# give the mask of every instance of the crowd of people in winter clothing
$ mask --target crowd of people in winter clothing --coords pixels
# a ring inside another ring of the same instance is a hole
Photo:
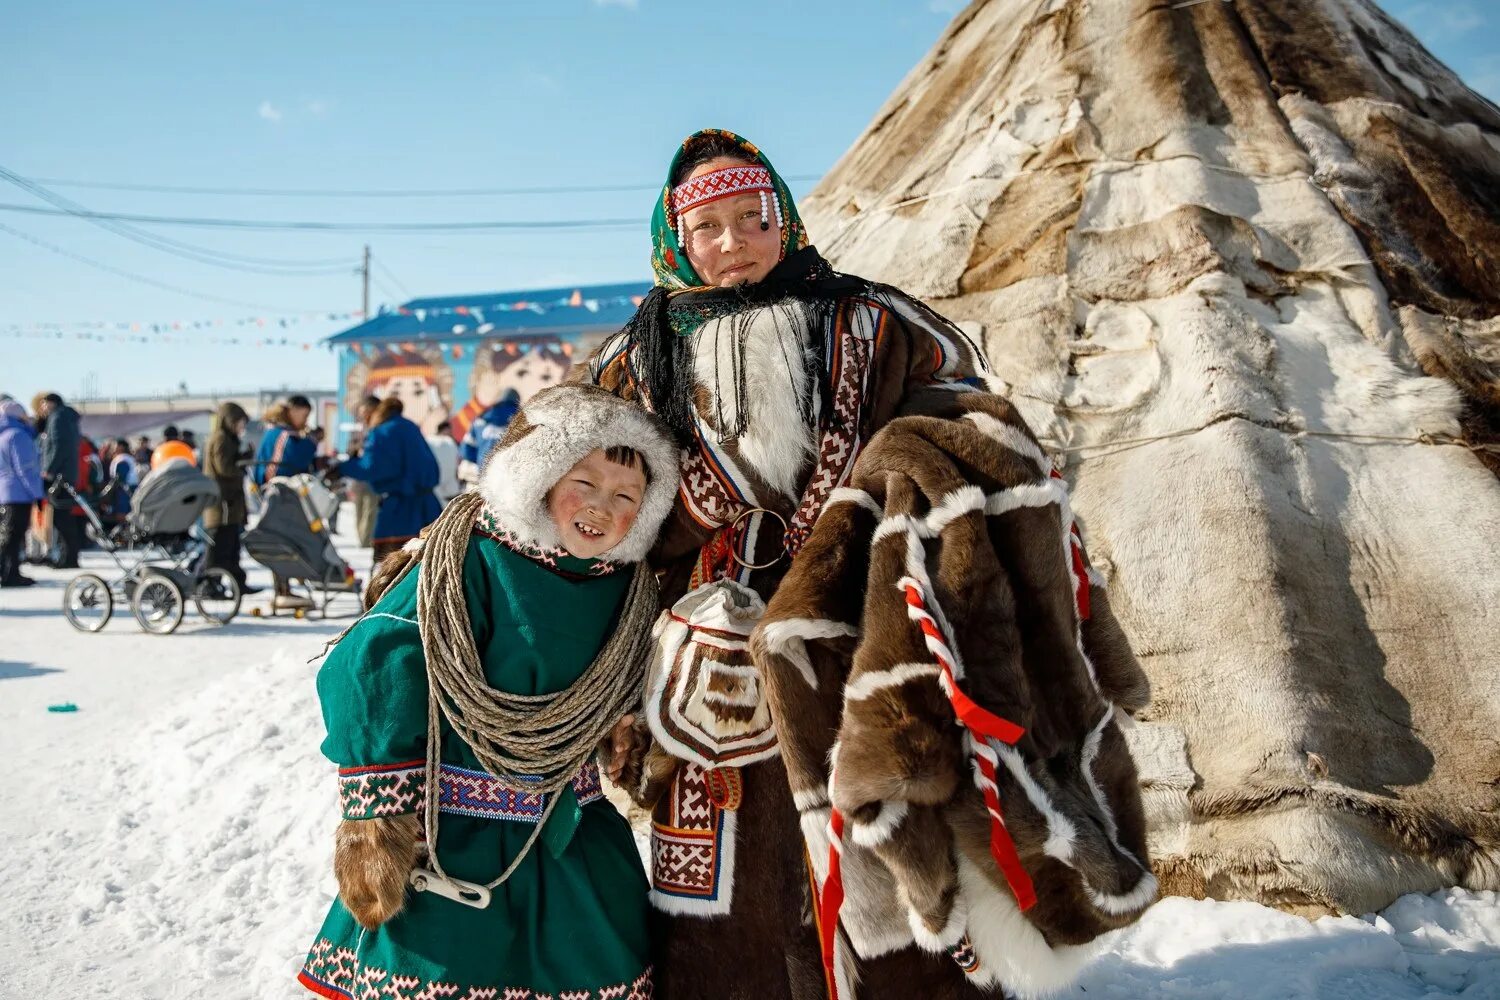
[[[360,424],[343,459],[323,455],[324,429],[308,427],[313,408],[306,396],[294,395],[273,404],[263,415],[264,429],[255,443],[245,440],[252,416],[231,400],[219,405],[207,443],[200,446],[191,430],[168,424],[155,441],[147,435],[96,442],[81,432],[80,415],[55,392],[37,396],[29,410],[10,396],[0,396],[0,585],[17,588],[34,582],[22,573],[28,532],[53,539],[45,561],[57,568],[77,568],[79,551],[87,544],[86,515],[73,496],[82,497],[107,525],[128,517],[133,493],[149,473],[173,461],[188,462],[217,483],[222,500],[204,514],[202,525],[212,542],[206,564],[224,568],[238,580],[244,593],[254,593],[241,564],[241,540],[251,513],[246,497],[275,478],[310,473],[343,482],[355,504],[359,544],[373,548],[376,561],[418,535],[452,499],[478,482],[478,471],[518,411],[521,400],[513,390],[474,421],[460,443],[445,424],[429,436],[404,415],[401,399],[366,396],[357,409]],[[309,599],[292,592],[289,581],[276,576],[273,607],[289,610],[308,607]]]
[[[29,586],[34,582],[19,570],[25,560],[27,532],[35,527],[37,536],[52,541],[37,558],[57,568],[77,568],[79,551],[86,543],[86,515],[77,498],[91,505],[106,525],[122,521],[130,512],[130,498],[146,472],[174,456],[197,464],[198,458],[190,435],[179,435],[175,428],[166,428],[164,444],[153,452],[146,437],[137,438],[134,448],[125,438],[111,438],[97,442],[81,432],[79,413],[54,392],[36,396],[29,415],[25,406],[10,396],[0,396],[0,506],[0,587]],[[178,450],[158,458],[168,443]]]

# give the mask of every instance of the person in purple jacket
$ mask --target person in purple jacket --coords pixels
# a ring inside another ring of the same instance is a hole
[[[40,461],[33,428],[23,407],[12,399],[0,401],[0,588],[31,586],[35,581],[20,574],[22,548],[32,505],[43,497]]]

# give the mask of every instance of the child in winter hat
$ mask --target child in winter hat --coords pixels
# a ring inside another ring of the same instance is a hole
[[[402,995],[646,996],[650,993],[646,881],[628,824],[603,798],[594,751],[639,704],[658,599],[655,580],[643,561],[673,503],[678,477],[679,448],[656,417],[595,387],[565,384],[539,393],[520,411],[483,470],[478,489],[453,500],[416,550],[393,555],[372,584],[373,607],[338,642],[317,675],[328,736],[321,749],[338,765],[342,813],[334,854],[339,893],[298,977],[307,988],[330,999],[404,991]]]

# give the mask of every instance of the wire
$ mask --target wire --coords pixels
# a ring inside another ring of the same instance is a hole
[[[388,302],[398,303],[402,301],[410,299],[414,297],[408,294],[404,295],[399,294],[392,290],[378,274],[372,273],[371,277],[373,282],[386,298]]]
[[[128,213],[65,210],[0,202],[0,211],[52,216],[69,215],[87,220],[122,221],[153,225],[174,225],[207,228],[262,230],[379,232],[397,233],[404,232],[484,231],[582,230],[608,228],[639,227],[646,223],[640,218],[559,220],[414,222],[366,222],[284,221],[145,215]],[[341,267],[351,266],[346,262]]]
[[[660,184],[642,184],[436,189],[375,189],[359,190],[248,188],[184,186],[84,181],[56,178],[35,178],[36,182],[67,187],[195,195],[261,196],[343,198],[395,198],[464,197],[625,192],[658,189]],[[786,182],[818,180],[822,176],[817,174],[785,175]]]
[[[290,313],[305,313],[322,312],[322,310],[299,309],[277,305],[270,305],[219,296],[195,291],[172,285],[80,255],[0,223],[0,231],[39,247],[110,273],[163,290],[204,300],[256,309]]]
[[[226,269],[287,276],[323,276],[351,266],[347,260],[296,261],[251,257],[182,242],[163,236],[146,232],[110,219],[107,213],[95,213],[0,165],[0,178],[55,206],[59,211],[45,214],[66,214],[85,219],[112,233],[172,255]]]
[[[147,233],[130,227],[99,222],[102,228],[137,241],[144,241],[156,248],[173,247],[195,255],[208,255],[240,263],[292,268],[310,267],[321,268],[347,265],[344,260],[329,259],[310,261],[295,261],[247,256],[181,242],[156,234]],[[71,214],[87,217],[88,209],[0,165],[0,177],[41,199]]]
[[[387,265],[377,258],[372,257],[372,261],[377,267],[383,271],[403,294],[405,298],[410,299],[415,298],[406,287]]]

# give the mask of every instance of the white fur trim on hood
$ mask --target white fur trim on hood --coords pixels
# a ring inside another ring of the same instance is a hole
[[[642,454],[650,470],[650,479],[637,518],[623,540],[599,558],[620,562],[638,562],[648,554],[675,500],[680,474],[681,451],[665,426],[654,415],[599,388],[578,384],[564,384],[541,391],[527,401],[485,463],[477,488],[503,525],[523,541],[545,549],[560,548],[562,543],[546,507],[546,495],[571,467],[591,451],[623,444]]]

